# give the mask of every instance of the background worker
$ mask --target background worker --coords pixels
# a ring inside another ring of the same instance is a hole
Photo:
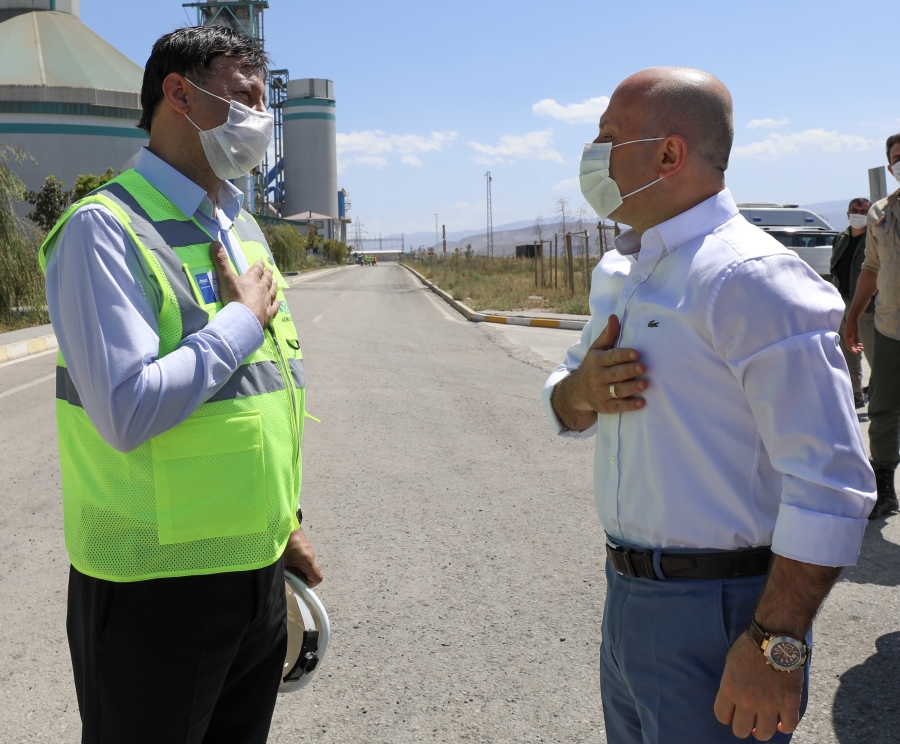
[[[220,26],[180,29],[157,40],[144,71],[141,127],[151,135],[135,166],[68,210],[42,247],[50,312],[64,362],[57,369],[57,408],[66,544],[70,558],[67,627],[84,742],[265,743],[286,653],[284,566],[289,566],[314,586],[323,579],[312,547],[300,529],[297,515],[305,378],[297,337],[265,239],[252,217],[241,209],[242,192],[228,182],[260,163],[272,133],[265,103],[267,57],[254,40]]]
[[[868,213],[865,256],[852,303],[847,313],[845,341],[848,348],[857,352],[863,351],[867,343],[863,331],[865,311],[875,297],[875,324],[872,372],[869,388],[869,435],[871,459],[876,478],[878,498],[869,518],[874,519],[896,511],[898,504],[894,483],[896,467],[900,459],[900,188],[887,197],[874,203]],[[900,182],[900,133],[887,138],[886,149],[890,169],[895,178]]]
[[[868,199],[860,197],[852,200],[848,207],[847,215],[850,226],[834,239],[830,270],[832,280],[840,293],[848,310],[851,305],[865,255],[867,215],[871,204]],[[847,313],[846,311],[839,330],[841,348],[848,366],[854,395],[854,402],[857,409],[867,405],[862,382],[862,370],[861,353],[849,350],[844,340]],[[871,370],[872,364],[872,352],[874,345],[874,302],[872,302],[860,317],[858,324],[866,358]]]
[[[628,77],[616,88],[601,119],[599,137],[585,148],[581,165],[581,191],[599,216],[630,225],[593,272],[589,324],[544,387],[544,406],[552,427],[562,436],[596,437],[593,495],[607,537],[607,590],[601,644],[601,690],[608,741],[617,744],[717,744],[746,738],[787,742],[805,707],[811,620],[843,567],[856,562],[874,495],[874,479],[866,459],[836,333],[844,309],[837,292],[793,253],[741,217],[724,180],[734,134],[732,99],[724,85],[709,73],[683,68],[650,68]],[[791,639],[767,643],[773,635]]]

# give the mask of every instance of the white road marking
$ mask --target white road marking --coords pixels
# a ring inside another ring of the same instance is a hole
[[[56,371],[54,373],[30,382],[10,389],[6,391],[0,391],[0,397],[12,395],[56,378]]]
[[[58,353],[58,349],[52,349],[46,351],[20,357],[0,364],[0,369],[14,364],[39,358],[46,355]]]
[[[449,321],[461,323],[467,323],[461,317],[452,315],[445,309],[446,306],[444,302],[436,297],[429,288],[423,288],[427,298],[440,313]]]
[[[322,318],[323,316],[321,315],[319,315],[312,319],[313,324],[319,322]]]

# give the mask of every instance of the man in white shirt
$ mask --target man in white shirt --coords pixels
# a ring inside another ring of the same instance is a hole
[[[789,741],[806,705],[812,620],[843,566],[855,564],[876,490],[856,420],[850,381],[836,333],[845,308],[837,291],[795,255],[741,217],[723,180],[733,138],[732,102],[726,87],[709,73],[683,68],[654,68],[632,75],[618,86],[600,122],[600,136],[584,150],[581,187],[599,215],[631,226],[595,269],[590,300],[591,321],[544,388],[544,404],[550,422],[561,436],[596,437],[594,487],[597,510],[608,536],[607,591],[601,659],[601,683],[608,740],[615,744],[711,744],[754,736],[757,740]]]

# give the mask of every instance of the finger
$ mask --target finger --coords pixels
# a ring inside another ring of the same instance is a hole
[[[266,271],[263,262],[260,260],[253,264],[250,270],[252,272],[259,278],[263,277]]]
[[[647,380],[639,380],[635,381],[630,381],[614,383],[616,396],[619,399],[625,399],[643,392],[647,389],[648,385]]]
[[[620,364],[601,370],[597,376],[602,380],[602,384],[608,385],[617,382],[627,381],[645,373],[646,369],[644,365],[629,363],[627,364]]]
[[[757,720],[756,725],[752,732],[753,737],[760,741],[768,741],[775,735],[777,728],[774,720],[769,720],[768,717],[764,717],[760,716]]]
[[[638,410],[642,408],[646,405],[646,401],[642,398],[635,398],[616,399],[609,399],[598,406],[597,411],[604,414],[612,414],[629,412]]]
[[[599,356],[599,361],[602,366],[611,367],[620,364],[636,361],[640,356],[639,352],[633,349],[624,348],[626,349],[595,350],[595,354]]]
[[[782,710],[779,714],[780,721],[777,726],[778,730],[784,733],[791,733],[799,726],[800,716],[799,706],[796,708],[792,708],[786,711]]]
[[[220,241],[215,241],[210,244],[209,250],[209,254],[213,262],[216,271],[223,275],[233,273],[229,264],[227,252]]]
[[[732,723],[736,707],[734,703],[720,692],[717,696],[714,706],[714,710],[717,720],[724,725],[729,725]]]
[[[754,728],[755,716],[745,710],[736,710],[733,718],[732,729],[735,736],[739,739],[745,739],[750,736]]]
[[[595,339],[590,348],[604,350],[611,349],[615,343],[620,331],[620,324],[617,315],[610,315],[606,326],[599,336]]]

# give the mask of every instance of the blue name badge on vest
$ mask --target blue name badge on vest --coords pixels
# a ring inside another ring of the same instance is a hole
[[[206,304],[214,304],[220,301],[220,296],[218,278],[215,269],[211,271],[203,272],[194,274],[201,296]]]

